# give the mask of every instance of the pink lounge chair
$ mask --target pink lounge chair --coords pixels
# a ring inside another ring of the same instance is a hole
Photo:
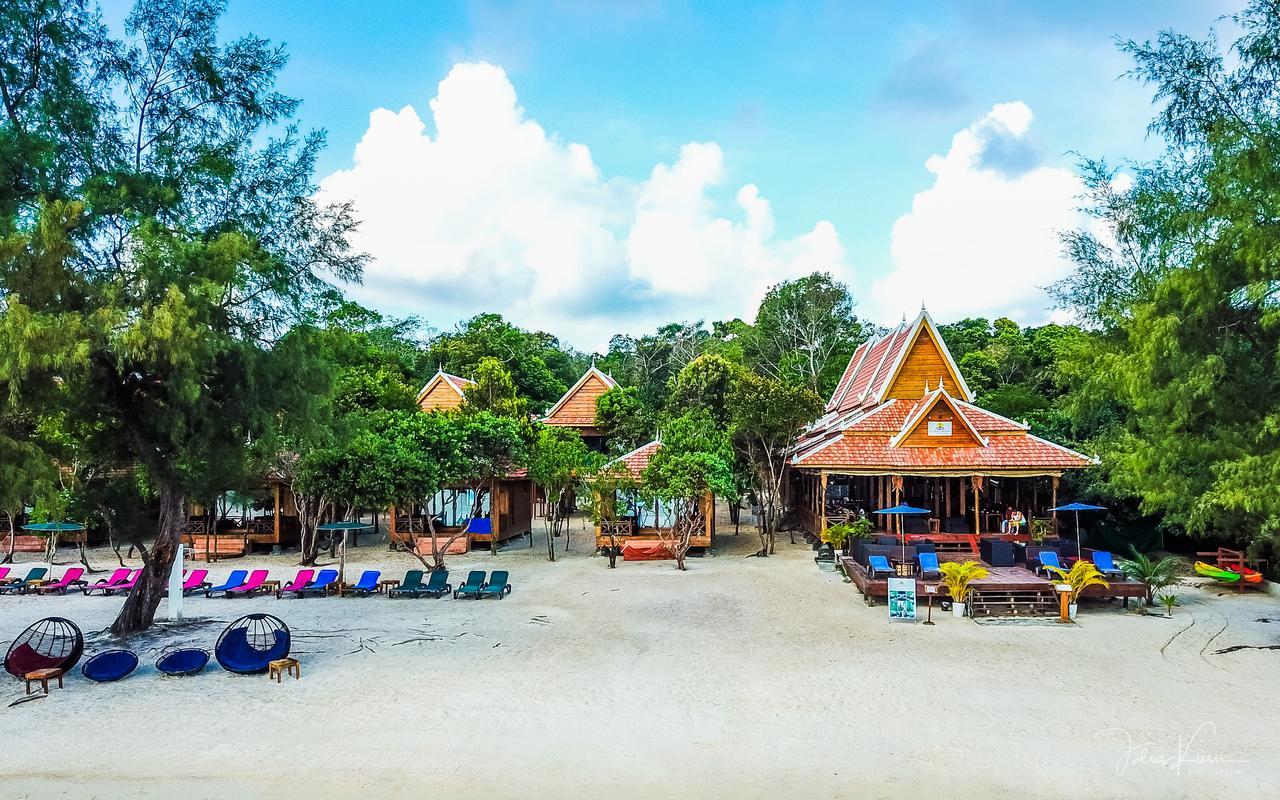
[[[67,569],[63,575],[58,581],[34,587],[37,594],[55,593],[62,594],[73,585],[83,585],[85,582],[81,579],[81,575],[85,572],[83,568],[76,567]]]
[[[237,595],[250,595],[259,592],[263,583],[267,580],[269,570],[263,569],[252,571],[248,579],[243,585],[228,589],[225,596],[230,597]]]
[[[301,569],[297,574],[294,579],[275,592],[276,599],[280,599],[283,593],[288,592],[299,592],[307,587],[314,575],[314,570],[310,569]]]
[[[8,575],[10,571],[10,567],[0,567],[0,582],[4,582],[8,579]]]
[[[105,594],[107,588],[112,587],[125,582],[132,571],[127,568],[117,568],[108,579],[101,579],[90,585],[86,585],[81,587],[84,594],[87,595],[96,590],[100,590]]]
[[[205,580],[208,574],[207,569],[196,569],[188,573],[181,588],[183,596],[202,590],[211,585]]]
[[[105,587],[103,591],[103,595],[110,595],[116,592],[130,590],[136,585],[142,573],[143,569],[136,569],[130,575],[127,580],[115,585]]]

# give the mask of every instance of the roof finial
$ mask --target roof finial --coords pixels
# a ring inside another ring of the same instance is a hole
[[[439,374],[443,374],[443,368],[442,361],[438,361],[438,372]]]
[[[930,393],[929,384],[927,378],[926,378],[925,382],[924,391],[925,395],[929,394]]]
[[[944,380],[943,376],[940,376],[939,385],[939,390],[943,391],[945,390],[944,385]]]

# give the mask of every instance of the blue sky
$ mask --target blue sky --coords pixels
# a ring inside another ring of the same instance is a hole
[[[281,88],[303,99],[303,123],[328,130],[330,144],[319,165],[327,197],[351,197],[371,221],[361,242],[377,260],[359,298],[393,313],[418,313],[438,328],[481,310],[496,310],[591,349],[614,331],[642,332],[665,320],[750,314],[762,286],[823,263],[852,286],[863,313],[883,324],[926,301],[942,321],[963,315],[1007,313],[1028,324],[1051,316],[1041,287],[1062,274],[1050,231],[1081,224],[1069,206],[1075,152],[1121,160],[1155,153],[1144,132],[1152,113],[1149,90],[1119,76],[1129,67],[1113,38],[1147,38],[1168,27],[1200,36],[1236,5],[1196,0],[1143,3],[1090,2],[822,3],[539,2],[535,3],[231,1],[223,29],[227,34],[248,31],[287,43],[291,56]],[[429,149],[438,129],[429,102],[452,73],[456,128],[494,148]],[[535,123],[547,141],[524,149],[502,136],[478,134],[488,122],[525,142],[520,123]],[[451,220],[412,237],[415,219],[386,209],[420,200],[425,217]],[[983,291],[959,292],[962,272],[984,282]],[[522,226],[528,208],[546,215],[537,225]],[[452,72],[456,65],[479,63],[498,69]],[[119,19],[123,5],[107,4],[108,19]],[[371,127],[371,111],[395,111]],[[366,136],[365,163],[352,155]],[[401,162],[406,185],[392,191]],[[739,191],[749,184],[766,207]]]

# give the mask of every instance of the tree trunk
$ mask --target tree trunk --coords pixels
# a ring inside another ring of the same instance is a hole
[[[176,554],[176,548],[181,546],[180,532],[183,521],[183,495],[172,487],[162,486],[159,492],[159,520],[155,542],[149,551],[139,545],[144,564],[141,575],[126,600],[111,628],[113,635],[124,637],[145,631],[152,626],[157,608],[166,591],[169,576]]]
[[[0,563],[7,564],[12,564],[14,560],[14,550],[16,542],[16,525],[14,515],[10,512],[5,512],[9,525],[9,530],[8,547],[7,552],[4,558]]]

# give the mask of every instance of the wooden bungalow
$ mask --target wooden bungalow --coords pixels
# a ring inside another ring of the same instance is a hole
[[[183,529],[183,543],[190,547],[194,559],[209,561],[246,555],[256,548],[278,553],[286,548],[300,546],[301,530],[297,511],[289,485],[279,476],[273,475],[266,478],[262,493],[238,509],[238,514],[228,513],[228,509],[217,510],[194,504],[188,508],[188,520]]]
[[[596,403],[600,396],[617,386],[615,381],[593,365],[582,376],[551,408],[541,420],[544,425],[573,428],[578,431],[588,446],[599,452],[603,451],[605,434],[596,427]]]
[[[476,544],[487,546],[531,534],[534,497],[532,484],[523,469],[495,481],[491,489],[485,487],[477,504],[474,488],[467,486],[457,486],[444,489],[422,506],[411,509],[390,508],[391,529],[389,539],[392,546],[414,546],[422,555],[430,555],[432,548],[427,522],[428,515],[432,518],[438,548],[446,548],[445,553],[466,553]]]
[[[660,543],[661,532],[670,531],[674,522],[671,510],[656,502],[651,505],[641,501],[637,493],[616,492],[614,497],[596,498],[606,510],[605,518],[595,528],[595,543],[598,548],[650,542],[656,545]],[[653,456],[662,445],[660,441],[655,440],[614,460],[605,467],[622,464],[637,482]],[[702,500],[702,512],[704,519],[704,530],[690,538],[690,548],[710,548],[713,544],[715,512],[715,498],[710,492]]]
[[[417,395],[417,404],[424,411],[452,410],[458,408],[464,401],[466,388],[475,385],[475,381],[446,373],[441,369],[427,382]]]
[[[1028,426],[975,406],[972,393],[928,313],[922,309],[914,321],[904,322],[880,338],[862,344],[853,355],[821,418],[806,429],[791,453],[790,507],[798,510],[802,526],[815,536],[834,523],[902,502],[932,511],[927,517],[871,517],[879,529],[934,540],[940,548],[977,552],[980,536],[1000,534],[1005,509],[1021,509],[1028,523],[1017,538],[1027,540],[1032,526],[1047,532],[1055,531],[1057,519],[1046,510],[1057,504],[1059,480],[1064,471],[1092,466],[1097,461],[1029,433]]]

